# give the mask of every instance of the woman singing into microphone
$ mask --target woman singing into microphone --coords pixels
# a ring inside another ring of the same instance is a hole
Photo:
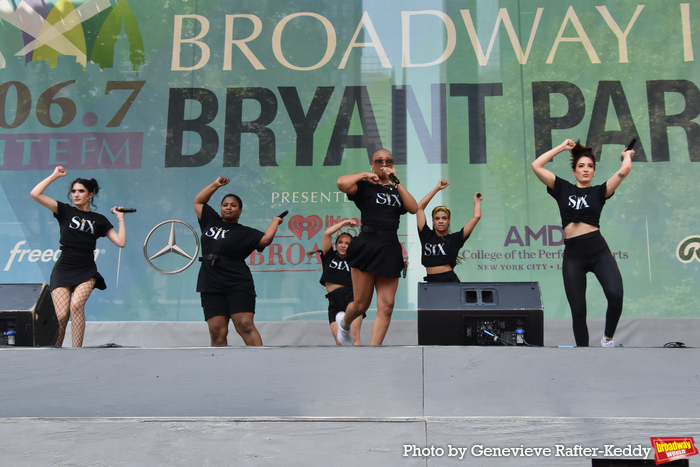
[[[346,312],[337,314],[338,338],[342,345],[350,345],[354,342],[350,329],[351,323],[368,310],[375,288],[377,292],[377,312],[372,331],[370,345],[381,345],[390,324],[400,275],[404,265],[402,250],[397,234],[401,215],[407,212],[414,214],[419,210],[416,201],[396,177],[393,155],[384,148],[374,152],[371,164],[372,172],[345,175],[338,178],[337,185],[360,210],[362,224],[359,235],[351,243],[348,249],[348,262],[351,268],[352,281],[354,292],[354,301],[348,305]],[[395,178],[394,182],[390,182],[390,177]]]

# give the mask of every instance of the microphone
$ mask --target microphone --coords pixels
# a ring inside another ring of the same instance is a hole
[[[135,208],[117,208],[116,211],[124,213],[133,213],[137,211]]]
[[[290,211],[286,210],[277,217],[279,217],[283,219],[289,212]]]
[[[477,191],[476,196],[478,199],[481,199],[482,195],[479,191],[478,193]]]
[[[632,150],[635,145],[637,141],[636,137],[635,139],[634,137],[628,145],[627,144],[626,151]],[[621,156],[620,159],[621,160],[625,159]]]

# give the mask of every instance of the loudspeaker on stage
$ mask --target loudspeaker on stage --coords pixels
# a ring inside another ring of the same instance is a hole
[[[0,345],[9,345],[34,347],[54,345],[58,334],[59,326],[48,284],[0,284]]]
[[[538,282],[439,283],[430,283],[420,282],[418,286],[418,345],[531,345],[542,346],[544,342],[544,326],[542,296]]]

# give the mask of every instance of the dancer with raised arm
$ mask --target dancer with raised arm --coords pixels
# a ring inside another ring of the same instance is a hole
[[[451,211],[445,206],[437,206],[432,211],[432,218],[433,230],[426,225],[425,209],[435,195],[449,185],[448,180],[442,180],[418,203],[417,220],[417,226],[421,243],[421,261],[428,275],[423,279],[428,282],[461,282],[453,269],[458,261],[459,251],[471,234],[481,217],[481,205],[482,197],[481,193],[475,193],[473,197],[474,209],[472,218],[458,232],[450,233]]]
[[[335,242],[335,250],[333,246],[332,236],[344,227],[356,227],[355,220],[346,219],[324,230],[322,241],[321,258],[323,267],[323,271],[320,282],[328,292],[326,296],[329,302],[328,315],[331,331],[337,345],[341,345],[337,338],[338,328],[336,321],[336,315],[340,312],[345,312],[348,306],[353,300],[353,291],[350,267],[347,262],[347,250],[353,238],[351,234],[344,232],[337,235]],[[351,330],[354,340],[352,345],[362,345],[360,334],[363,319],[367,314],[360,316],[352,322]],[[317,253],[319,251],[313,251],[309,254]]]
[[[214,182],[204,188],[194,199],[194,208],[200,223],[202,250],[201,265],[197,283],[197,290],[200,294],[205,319],[208,325],[212,347],[228,345],[227,337],[229,319],[233,322],[236,330],[247,346],[263,346],[262,339],[254,323],[256,295],[252,274],[245,261],[255,249],[260,252],[272,242],[279,226],[283,220],[280,216],[274,216],[264,232],[238,224],[243,206],[242,200],[235,194],[225,194],[221,202],[220,212],[216,212],[208,203],[212,195],[220,188],[231,181],[227,178],[219,176]]]
[[[375,288],[377,293],[377,313],[372,330],[370,345],[382,345],[390,324],[399,278],[404,265],[403,251],[397,235],[401,215],[407,212],[415,214],[418,208],[416,201],[399,180],[393,167],[394,160],[389,150],[381,149],[373,154],[371,165],[372,172],[345,175],[338,178],[337,185],[361,211],[361,225],[360,234],[351,243],[348,249],[348,261],[351,271],[354,294],[354,301],[348,305],[346,312],[337,314],[338,338],[342,345],[349,345],[353,343],[351,323],[368,310]]]
[[[56,262],[51,275],[50,288],[59,325],[59,332],[55,345],[62,347],[68,320],[71,319],[72,347],[82,347],[85,329],[85,305],[94,288],[106,290],[105,279],[98,273],[94,257],[97,238],[106,237],[121,249],[126,243],[126,233],[123,212],[117,211],[122,207],[116,206],[110,210],[117,217],[119,230],[115,231],[110,221],[105,216],[90,210],[95,207],[94,200],[100,189],[98,182],[94,179],[77,178],[71,184],[68,197],[74,205],[59,202],[43,193],[52,182],[67,175],[66,169],[60,166],[55,168],[53,173],[31,190],[31,198],[54,213],[60,228],[61,255]]]
[[[538,157],[531,165],[535,174],[547,187],[548,193],[557,201],[565,235],[565,244],[562,267],[563,281],[572,316],[574,337],[577,346],[589,346],[589,335],[586,319],[587,312],[586,299],[586,273],[593,272],[600,283],[608,302],[604,333],[599,344],[604,347],[614,347],[613,337],[622,312],[623,302],[623,281],[617,263],[599,229],[602,208],[631,170],[634,150],[626,149],[621,154],[622,162],[621,167],[604,184],[592,186],[591,181],[595,174],[596,161],[591,149],[567,138],[563,143]],[[545,164],[563,151],[570,151],[572,172],[576,181],[575,185],[561,178],[545,168]]]

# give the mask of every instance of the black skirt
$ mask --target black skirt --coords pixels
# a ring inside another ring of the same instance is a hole
[[[363,272],[368,272],[380,277],[393,278],[399,278],[404,265],[402,247],[395,233],[391,234],[385,233],[371,233],[361,232],[358,237],[352,240],[347,251],[347,261],[350,267],[358,269]]]
[[[53,269],[50,280],[50,290],[52,291],[57,288],[62,287],[73,287],[83,283],[93,278],[96,278],[95,288],[101,290],[106,290],[106,284],[104,279],[97,270],[92,252],[80,252],[69,250],[64,250],[58,259]]]

